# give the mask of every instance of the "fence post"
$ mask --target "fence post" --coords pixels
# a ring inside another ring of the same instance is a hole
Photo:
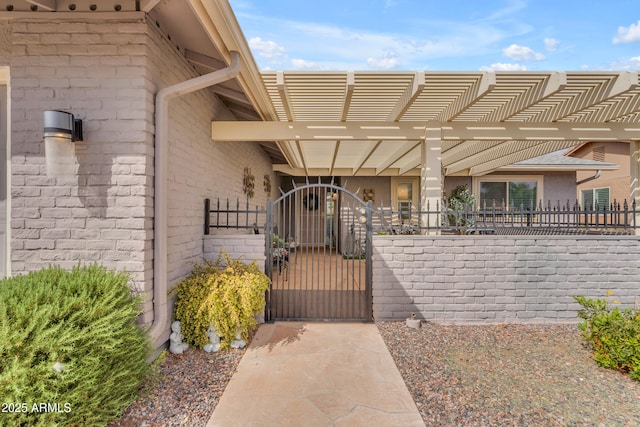
[[[204,209],[205,213],[204,230],[204,235],[209,235],[210,233],[210,200],[209,198],[205,198],[205,205]]]
[[[272,246],[273,236],[273,203],[271,200],[267,200],[266,207],[265,239],[265,274],[272,280],[273,262],[273,250]],[[271,300],[272,286],[272,282],[270,279],[269,286],[269,290],[266,292],[265,299],[266,304],[265,309],[265,321],[272,321],[272,305]]]
[[[366,203],[366,227],[365,250],[365,283],[366,313],[367,321],[371,322],[373,319],[373,305],[372,294],[373,279],[372,260],[373,253],[372,242],[373,237],[372,218],[372,203],[369,199]]]

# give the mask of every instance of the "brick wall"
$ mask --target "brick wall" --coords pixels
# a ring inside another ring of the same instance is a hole
[[[124,14],[115,19],[98,19],[91,21],[66,15],[51,17],[20,17],[5,23],[8,56],[3,59],[10,68],[12,136],[11,221],[12,232],[11,251],[12,274],[31,271],[53,264],[69,268],[78,264],[97,261],[110,268],[132,272],[134,288],[149,292],[152,284],[153,129],[150,91],[146,80],[148,27],[142,14]],[[84,121],[84,141],[75,144],[79,164],[77,174],[74,178],[51,178],[46,175],[43,138],[43,112],[47,109],[67,110]],[[149,318],[150,303],[146,303],[145,318]]]
[[[210,235],[204,236],[204,258],[211,261],[217,261],[222,249],[233,259],[241,258],[244,262],[248,262],[256,261],[261,271],[264,271],[265,261],[265,235],[243,234],[237,234],[235,235]]]
[[[445,323],[518,322],[527,323],[576,321],[579,307],[572,296],[583,295],[594,298],[607,297],[607,291],[612,291],[611,300],[620,300],[622,306],[633,306],[636,298],[640,299],[640,239],[630,236],[519,236],[515,238],[506,236],[374,236],[373,283],[374,318],[379,319],[405,319],[413,313],[424,319]]]
[[[134,288],[146,293],[143,322],[152,321],[153,254],[154,138],[155,95],[159,89],[197,76],[194,69],[158,28],[141,13],[122,13],[110,18],[56,14],[50,18],[22,17],[3,22],[0,50],[10,53],[0,59],[0,65],[10,65],[12,136],[12,227],[11,258],[13,275],[54,264],[69,268],[81,262],[96,261],[110,268],[132,272]],[[168,280],[170,287],[191,271],[191,263],[203,257],[204,198],[242,198],[243,167],[250,167],[256,178],[256,197],[250,202],[264,206],[267,197],[262,188],[263,174],[269,174],[275,183],[269,157],[255,144],[211,143],[210,120],[234,120],[232,115],[210,88],[170,101],[168,232]],[[47,109],[66,110],[84,121],[84,141],[75,143],[79,164],[77,176],[72,178],[49,178],[46,174],[43,138],[43,111]]]
[[[263,191],[263,175],[269,174],[273,183],[275,179],[269,156],[255,143],[228,143],[211,141],[211,120],[235,120],[234,116],[230,113],[211,89],[204,89],[170,101],[169,106],[170,125],[169,134],[168,213],[168,283],[171,288],[191,271],[193,263],[203,258],[204,212],[204,201],[206,197],[213,200],[230,198],[235,205],[236,198],[246,203],[246,196],[243,192],[243,182],[244,168],[248,166],[255,177],[255,196],[250,201],[251,206],[265,206],[268,195]],[[163,88],[198,76],[175,48],[167,52],[167,40],[156,36],[152,45],[152,56],[156,70],[164,70],[153,77],[161,83],[155,83]],[[221,234],[219,230],[214,230],[215,234]]]

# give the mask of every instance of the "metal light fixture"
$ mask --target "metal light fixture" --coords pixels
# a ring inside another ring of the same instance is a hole
[[[44,110],[44,128],[45,136],[53,136],[71,139],[72,142],[77,141],[82,141],[83,137],[82,130],[82,120],[74,118],[73,114],[67,112],[56,110]]]
[[[48,177],[62,177],[75,175],[78,163],[73,142],[78,141],[82,141],[83,137],[82,132],[82,120],[74,118],[73,114],[67,112],[55,110],[44,110],[44,126],[45,160]]]

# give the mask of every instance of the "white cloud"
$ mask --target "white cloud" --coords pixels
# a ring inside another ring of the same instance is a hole
[[[555,52],[559,43],[559,41],[555,39],[551,38],[545,38],[544,41],[545,46],[545,50],[551,52]]]
[[[291,62],[293,69],[300,70],[305,70],[320,69],[319,65],[315,62],[302,59],[292,59]]]
[[[381,59],[371,58],[371,57],[367,59],[367,65],[372,68],[387,69],[391,69],[397,67],[399,63],[397,58],[398,56],[396,52],[390,51],[386,51]]]
[[[468,58],[493,53],[495,45],[510,37],[531,31],[530,27],[510,18],[510,15],[526,5],[521,0],[509,1],[510,8],[496,11],[490,10],[485,14],[470,21],[456,21],[448,19],[433,19],[428,16],[408,16],[403,22],[407,27],[391,27],[379,30],[273,18],[263,14],[251,14],[243,11],[239,16],[253,32],[250,46],[261,68],[285,69],[293,64],[291,58],[303,58],[316,64],[318,69],[404,69],[427,68],[447,58]],[[386,7],[400,8],[402,2],[395,0],[383,0]],[[395,51],[396,57],[385,56],[386,51]],[[246,0],[232,0],[237,3]]]
[[[481,67],[480,71],[525,71],[527,70],[526,66],[520,64],[506,63],[495,63],[488,66]]]
[[[281,63],[287,59],[286,51],[283,47],[274,42],[270,40],[263,40],[259,37],[254,37],[249,40],[248,43],[253,52],[266,59],[272,64],[277,63]]]
[[[534,51],[529,47],[513,44],[503,50],[503,55],[513,60],[520,61],[537,61],[545,59],[544,55]]]
[[[636,56],[638,57],[633,57],[626,61],[618,61],[610,64],[608,70],[613,71],[640,71],[640,56]]]
[[[618,27],[618,35],[612,39],[614,44],[627,43],[635,42],[636,41],[640,41],[640,19],[636,24],[632,24],[628,27],[624,27],[622,26]]]

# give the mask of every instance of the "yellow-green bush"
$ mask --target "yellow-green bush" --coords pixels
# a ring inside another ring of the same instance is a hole
[[[136,398],[139,387],[149,373],[150,368],[147,362],[151,348],[147,335],[134,323],[140,311],[139,299],[130,293],[128,274],[111,272],[100,266],[94,265],[86,267],[76,267],[71,272],[53,267],[26,275],[0,280],[0,394],[4,407],[0,419],[0,425],[23,426],[105,426]]]
[[[265,305],[265,293],[269,287],[269,279],[259,268],[255,262],[246,264],[238,260],[232,260],[226,253],[214,263],[207,261],[195,265],[193,271],[172,291],[178,295],[175,306],[175,318],[181,322],[181,331],[185,341],[191,345],[201,348],[210,341],[206,331],[211,325],[221,337],[221,348],[227,348],[239,332],[245,340],[249,332],[258,325],[253,315],[261,312]],[[226,266],[221,266],[223,258]]]

